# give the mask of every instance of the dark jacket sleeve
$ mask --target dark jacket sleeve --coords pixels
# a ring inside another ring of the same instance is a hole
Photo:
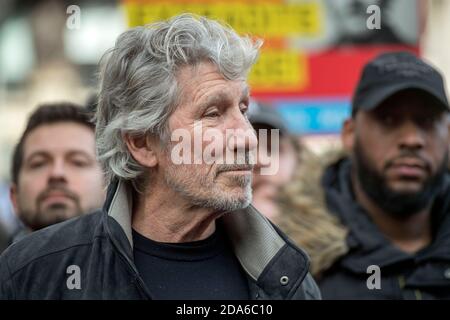
[[[0,300],[9,300],[14,299],[13,287],[12,280],[12,276],[8,265],[7,256],[4,254],[0,256]]]
[[[9,236],[9,235],[6,231],[4,227],[3,227],[1,223],[0,224],[0,253],[4,251],[8,246],[10,241]]]

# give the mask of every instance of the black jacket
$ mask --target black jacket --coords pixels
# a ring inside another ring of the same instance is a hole
[[[5,229],[0,221],[0,255],[2,251],[3,252],[4,248],[5,250],[9,244],[9,235],[6,230],[6,227]]]
[[[33,233],[8,248],[0,258],[0,299],[151,299],[152,296],[139,274],[133,261],[133,255],[131,229],[131,194],[129,185],[121,182],[110,187],[104,208],[100,211],[64,222]],[[241,212],[233,212],[221,218],[234,249],[235,253],[247,276],[252,299],[320,299],[320,294],[314,281],[308,272],[309,262],[305,253],[294,245],[263,216],[251,206]],[[73,277],[79,274],[79,282]]]
[[[433,243],[415,254],[408,254],[396,248],[382,234],[361,206],[356,203],[352,188],[350,177],[350,160],[342,159],[328,167],[322,179],[327,205],[330,211],[338,216],[344,225],[348,227],[350,231],[347,240],[350,251],[325,272],[318,283],[324,299],[450,299],[450,174],[447,178],[446,182],[441,191],[436,197],[432,207]],[[381,289],[368,289],[367,281],[374,271],[366,272],[370,265],[380,266],[381,276]]]

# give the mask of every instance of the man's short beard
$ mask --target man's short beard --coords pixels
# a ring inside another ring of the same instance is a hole
[[[382,174],[378,173],[369,159],[360,143],[357,141],[355,145],[354,156],[355,166],[357,178],[361,187],[366,194],[381,209],[386,213],[394,217],[401,219],[405,219],[415,214],[421,210],[426,208],[432,202],[444,183],[448,160],[448,151],[446,152],[442,163],[436,173],[428,177],[424,182],[421,190],[414,192],[400,192],[392,190],[387,184],[386,180]]]
[[[68,210],[69,210],[65,205],[61,204],[56,204],[46,209],[39,208],[37,212],[31,212],[30,210],[24,209],[20,210],[19,216],[23,223],[30,229],[34,231],[47,227],[54,224],[59,223],[74,217],[82,214],[82,210],[78,202],[76,204],[76,208],[73,212],[69,213]]]
[[[245,208],[252,202],[251,176],[239,176],[233,177],[237,185],[244,189],[242,196],[234,196],[222,191],[214,182],[209,181],[207,177],[203,176],[191,169],[189,176],[183,176],[179,174],[181,170],[189,171],[189,166],[179,166],[179,168],[168,168],[165,175],[165,183],[187,200],[193,206],[213,209],[214,211],[229,212]]]
[[[68,188],[65,183],[53,181],[46,188],[39,193],[35,201],[35,208],[33,209],[29,204],[29,199],[23,194],[19,192],[18,201],[18,214],[23,223],[32,230],[38,230],[54,224],[59,223],[82,214],[89,211],[82,208],[79,196]],[[56,203],[44,208],[43,203],[47,196],[53,192],[58,192],[62,193],[73,202],[73,206],[69,206],[64,203]],[[95,208],[84,208],[90,210]]]
[[[223,191],[218,185],[216,181],[211,181],[209,176],[203,176],[203,172],[196,170],[196,164],[187,164],[175,165],[173,164],[170,158],[172,147],[169,143],[164,148],[169,166],[165,169],[164,177],[165,183],[185,199],[193,206],[204,208],[208,208],[218,212],[230,212],[243,209],[249,206],[252,201],[252,175],[246,176],[235,176],[231,178],[235,182],[237,186],[243,189],[241,195],[234,195]],[[250,155],[246,152],[245,157],[245,163],[249,163],[250,159]],[[220,168],[228,166],[220,165]]]

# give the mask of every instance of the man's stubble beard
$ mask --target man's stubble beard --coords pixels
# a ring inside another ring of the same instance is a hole
[[[215,171],[211,179],[211,173],[204,174],[200,165],[192,164],[184,164],[176,165],[171,162],[170,153],[170,148],[165,149],[167,154],[166,161],[168,165],[164,173],[164,180],[167,185],[193,206],[204,208],[209,208],[215,211],[229,212],[245,208],[252,202],[252,175],[235,175],[228,177],[228,181],[233,185],[233,189],[238,188],[243,189],[239,193],[234,190],[230,191],[225,187],[221,188],[220,184],[217,180],[221,170],[230,169],[234,165],[223,165],[219,164],[215,166]],[[249,160],[249,156],[245,154],[246,164]]]
[[[26,206],[19,205],[19,210],[18,214],[23,223],[29,228],[34,231],[47,227],[54,224],[59,223],[74,217],[82,215],[83,211],[78,200],[74,200],[75,205],[73,208],[68,206],[64,204],[56,204],[52,205],[45,209],[41,207],[37,202],[36,207],[36,211],[33,212],[32,209],[25,208]]]
[[[414,192],[400,192],[392,190],[387,184],[385,177],[376,170],[366,154],[360,142],[357,140],[355,144],[354,156],[356,176],[362,189],[371,200],[381,209],[386,213],[398,219],[405,219],[415,214],[430,205],[443,186],[448,160],[448,151],[447,151],[441,164],[435,174],[429,176],[423,183],[421,190]]]

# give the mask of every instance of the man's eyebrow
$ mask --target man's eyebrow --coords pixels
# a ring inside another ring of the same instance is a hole
[[[51,154],[48,152],[43,150],[39,150],[31,153],[25,160],[26,163],[36,157],[40,156],[46,158],[51,158]],[[87,152],[83,150],[69,150],[66,154],[68,157],[81,155],[86,157],[90,159],[92,159],[92,156]]]
[[[219,104],[223,102],[224,101],[226,102],[232,99],[230,95],[224,91],[220,91],[216,93],[208,96],[200,105],[200,109],[204,109],[211,105],[212,104]],[[242,91],[240,99],[241,101],[244,100],[248,99],[250,94],[250,90],[248,86],[245,86]]]
[[[200,108],[203,109],[204,109],[211,105],[212,104],[219,104],[223,102],[223,101],[227,101],[230,100],[230,96],[225,93],[226,92],[221,91],[210,95],[203,100],[200,104]]]
[[[71,150],[65,155],[69,157],[76,156],[80,155],[88,158],[89,159],[95,159],[95,156],[94,158],[87,152],[83,150]]]

